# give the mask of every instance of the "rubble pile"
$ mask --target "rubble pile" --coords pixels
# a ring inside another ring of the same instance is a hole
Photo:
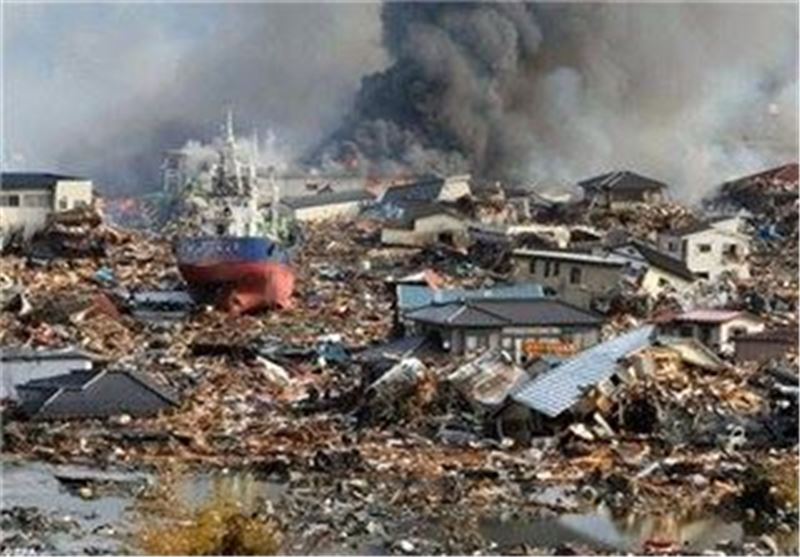
[[[773,516],[773,526],[796,520],[796,502],[756,500],[766,474],[753,474],[757,465],[797,470],[796,374],[773,371],[777,364],[741,365],[727,354],[723,365],[692,365],[649,339],[630,383],[607,377],[611,386],[579,385],[578,394],[597,404],[589,413],[561,413],[526,441],[506,436],[493,424],[505,413],[512,415],[518,389],[588,347],[519,340],[519,346],[544,351],[529,359],[508,355],[513,345],[491,340],[485,348],[503,350],[501,356],[476,362],[476,353],[443,350],[443,338],[436,338],[437,354],[403,352],[386,355],[380,373],[356,357],[367,348],[380,351],[398,328],[393,280],[431,268],[441,279],[439,288],[488,288],[510,277],[506,258],[434,245],[418,248],[382,247],[375,221],[307,223],[291,264],[297,276],[293,309],[234,316],[168,295],[185,290],[168,240],[141,232],[118,231],[94,220],[87,212],[61,213],[39,239],[49,249],[0,258],[0,343],[4,347],[76,347],[92,352],[103,365],[133,370],[176,392],[177,407],[154,417],[125,415],[49,423],[14,418],[3,422],[2,440],[5,453],[54,462],[146,466],[177,460],[195,469],[241,469],[287,489],[278,509],[286,514],[287,546],[298,552],[334,550],[336,540],[378,540],[380,549],[396,553],[488,551],[477,522],[488,516],[551,515],[604,505],[618,512],[652,513],[668,507],[699,513],[733,508],[745,520],[749,508]],[[649,299],[633,288],[616,290],[589,346],[655,322],[658,315],[702,306],[751,309],[770,323],[796,323],[797,279],[787,277],[797,262],[782,251],[798,244],[796,230],[786,238],[765,240],[752,257],[753,279],[702,280],[681,294],[671,290]],[[669,203],[631,209],[584,211],[582,221],[604,232],[622,228],[638,239],[699,222],[699,215],[679,205]],[[547,489],[563,490],[570,502],[552,502],[541,496]],[[506,318],[489,310],[474,310],[491,325]],[[494,199],[489,207],[474,207],[476,215],[501,210]],[[523,422],[542,418],[528,412]],[[627,359],[603,362],[613,367]]]

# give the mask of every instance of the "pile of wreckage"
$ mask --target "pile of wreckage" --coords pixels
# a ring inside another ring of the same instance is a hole
[[[797,243],[797,232],[761,241],[758,222],[773,223],[774,212],[703,219],[682,206],[659,199],[664,185],[626,172],[586,183],[587,200],[561,203],[511,197],[466,197],[462,181],[407,184],[370,206],[355,221],[306,222],[296,260],[296,305],[289,311],[232,316],[194,301],[179,277],[169,241],[143,232],[119,231],[83,213],[59,213],[38,240],[42,248],[0,259],[0,344],[3,348],[4,447],[7,452],[53,460],[148,463],[174,456],[201,466],[253,466],[270,477],[300,471],[325,477],[342,470],[372,482],[385,475],[386,496],[412,480],[460,478],[464,500],[484,504],[526,500],[526,486],[570,485],[618,507],[657,508],[665,504],[720,506],[747,493],[749,472],[758,464],[797,465],[797,280],[777,274],[779,268],[796,269],[796,253],[772,251]],[[579,225],[558,220],[577,206],[584,218]],[[486,487],[501,479],[517,486],[499,491]],[[445,498],[438,486],[426,500]],[[791,219],[791,211],[781,204],[782,218]],[[782,518],[797,516],[781,505]]]

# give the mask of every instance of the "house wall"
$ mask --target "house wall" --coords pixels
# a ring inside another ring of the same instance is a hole
[[[589,307],[592,299],[596,295],[604,293],[616,285],[622,275],[623,266],[602,265],[585,262],[573,262],[562,260],[517,255],[513,257],[514,276],[518,280],[530,280],[551,288],[565,301],[584,307]],[[573,282],[573,271],[579,275],[577,282]]]
[[[791,350],[797,350],[797,344],[788,341],[778,340],[743,339],[734,341],[736,360],[744,362],[757,362],[762,363],[777,358],[785,357]]]
[[[381,240],[383,244],[397,245],[420,246],[439,241],[441,234],[449,233],[459,237],[467,237],[467,225],[462,221],[449,215],[442,215],[433,215],[417,219],[414,223],[414,229],[410,230],[402,228],[396,228],[384,227],[381,232]]]
[[[364,202],[356,201],[345,202],[325,205],[299,208],[289,210],[290,215],[295,219],[302,222],[315,222],[334,219],[354,218],[359,215]]]
[[[70,181],[58,181],[53,191],[41,188],[0,192],[0,235],[4,236],[16,230],[24,230],[24,236],[28,238],[45,225],[47,217],[52,212],[70,209],[83,205],[92,205],[92,183],[88,181]],[[9,206],[9,201],[12,197],[17,200],[18,206]]]
[[[469,184],[470,176],[468,175],[461,176],[453,176],[446,179],[437,198],[438,201],[453,201],[463,196],[471,194],[471,189]]]
[[[749,252],[749,241],[747,237],[739,233],[721,229],[713,228],[680,238],[665,235],[659,238],[659,245],[669,253],[682,258],[690,270],[701,277],[716,281],[723,272],[731,272],[739,278],[749,278],[749,269],[746,259]],[[726,250],[735,245],[736,255],[728,255]],[[681,247],[675,250],[676,244]]]
[[[579,352],[599,342],[600,338],[599,328],[591,326],[537,327],[507,327],[495,329],[485,328],[461,328],[428,326],[423,328],[424,331],[435,331],[443,341],[449,343],[449,352],[455,355],[463,355],[500,347],[509,352],[517,363],[522,363],[545,353],[531,353],[532,346],[526,343],[533,341],[545,341],[555,349],[563,348],[569,350],[561,355],[570,355]]]
[[[740,333],[753,333],[762,331],[765,326],[763,322],[747,316],[735,318],[723,323],[706,323],[674,322],[662,326],[662,331],[669,336],[676,336],[684,338],[693,338],[718,351],[730,352],[734,350],[733,336]]]

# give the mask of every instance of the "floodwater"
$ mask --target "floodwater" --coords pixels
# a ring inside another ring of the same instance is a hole
[[[57,466],[31,461],[2,461],[0,508],[3,512],[2,545],[5,552],[24,551],[32,555],[36,550],[50,554],[119,553],[129,550],[124,541],[132,517],[131,512],[136,487],[153,480],[149,475],[139,472],[99,472],[90,468],[71,466]],[[615,518],[608,509],[601,507],[586,510],[560,488],[546,488],[534,497],[540,504],[554,505],[565,511],[558,516],[523,518],[486,518],[480,521],[480,535],[499,552],[524,544],[539,548],[555,548],[565,544],[584,546],[598,551],[642,553],[643,545],[647,540],[665,540],[676,543],[685,552],[701,552],[712,549],[721,542],[730,541],[737,545],[749,537],[742,524],[711,516],[695,519],[675,519],[670,515]],[[232,486],[238,493],[274,501],[285,493],[285,485],[255,480],[248,474],[203,473],[194,475],[179,485],[185,502],[192,504],[204,501],[220,480],[243,484]],[[65,474],[74,478],[102,475],[122,488],[104,492],[99,489],[97,498],[84,499],[57,480],[54,474]],[[46,517],[45,527],[17,522],[8,513],[19,507],[35,508]],[[796,531],[772,536],[783,554],[798,554],[798,535]],[[383,551],[381,547],[360,545],[355,551],[375,554]],[[349,552],[345,546],[329,550],[335,553]]]
[[[717,516],[688,519],[679,519],[669,514],[640,516],[614,517],[608,508],[600,506],[587,513],[568,513],[547,518],[515,519],[488,518],[480,522],[481,534],[488,540],[495,542],[499,550],[525,544],[532,547],[556,547],[566,544],[588,547],[598,551],[643,553],[646,541],[667,541],[684,552],[697,553],[714,549],[718,544],[726,542],[741,543],[746,539],[745,527],[739,522],[728,522]],[[798,531],[772,536],[783,554],[796,554],[798,550]]]
[[[2,461],[2,472],[0,476],[0,508],[3,512],[2,545],[8,553],[8,547],[33,549],[38,546],[43,553],[67,555],[88,553],[118,553],[126,551],[124,539],[129,524],[136,486],[145,486],[153,477],[139,472],[100,472],[92,468],[76,466],[57,466],[32,461]],[[55,474],[62,474],[72,477],[95,477],[115,482],[120,487],[109,491],[99,490],[96,498],[84,499],[57,480]],[[184,500],[191,504],[201,503],[212,491],[221,474],[204,473],[194,475],[179,485]],[[257,481],[245,474],[231,475],[230,481],[245,483],[247,496],[273,499],[279,496],[284,488],[276,483]],[[47,518],[47,527],[40,528],[14,522],[6,514],[18,507],[36,508]],[[13,537],[24,535],[30,543],[12,543]]]

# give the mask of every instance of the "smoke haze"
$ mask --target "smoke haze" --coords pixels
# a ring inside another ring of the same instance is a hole
[[[3,154],[7,166],[85,173],[114,193],[155,188],[162,151],[214,135],[226,103],[235,107],[241,132],[273,130],[283,151],[334,169],[357,162],[361,172],[471,171],[479,177],[541,184],[568,183],[614,169],[629,168],[673,184],[681,196],[690,200],[722,180],[797,158],[797,4],[537,4],[389,3],[377,4],[53,6],[8,5],[5,9],[5,126]]]

